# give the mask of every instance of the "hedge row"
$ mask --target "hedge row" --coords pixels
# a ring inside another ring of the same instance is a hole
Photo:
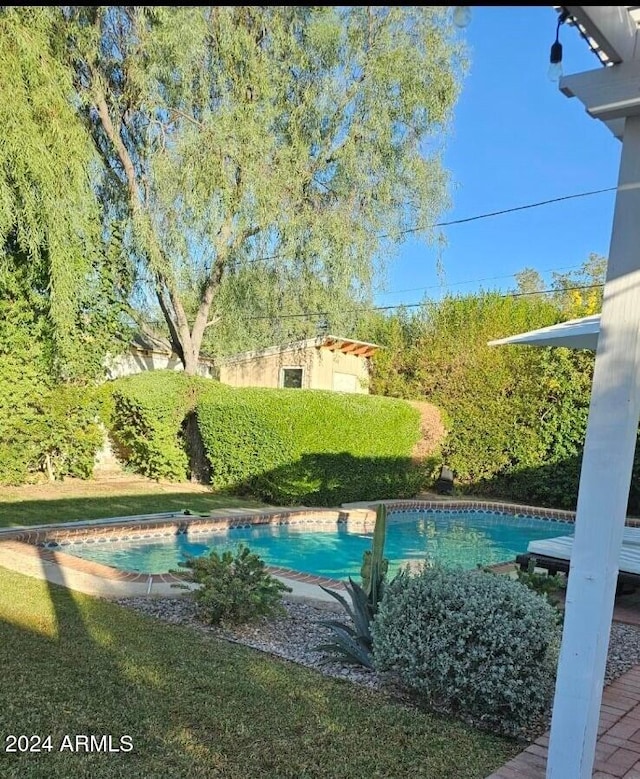
[[[181,481],[188,475],[188,455],[181,436],[182,425],[188,413],[192,411],[205,388],[212,392],[211,382],[200,377],[188,376],[181,372],[163,371],[153,371],[119,379],[112,384],[113,406],[111,432],[121,457],[135,471],[151,478]],[[221,392],[226,388],[216,383],[212,385]]]
[[[423,470],[411,460],[411,452],[419,436],[419,412],[406,402],[393,399],[319,391],[247,388],[234,390],[213,403],[204,398],[197,407],[198,422],[212,470],[212,483],[218,487],[248,487],[263,499],[278,503],[310,503],[316,505],[335,505],[343,502],[391,497],[409,497],[417,492],[423,480]]]
[[[86,478],[92,474],[95,453],[102,440],[102,434],[96,422],[99,405],[92,388],[58,383],[52,378],[51,357],[45,345],[42,323],[29,301],[7,297],[0,299],[0,484],[19,485],[41,478],[43,473],[53,480],[69,475]]]
[[[457,484],[468,492],[569,509],[575,506],[579,473],[589,405],[594,360],[591,352],[558,348],[538,349],[525,346],[490,347],[489,340],[542,327],[586,313],[580,309],[562,309],[557,302],[537,295],[510,297],[495,293],[478,293],[427,303],[418,314],[381,317],[378,329],[372,328],[369,338],[387,347],[373,357],[373,391],[426,400],[440,407],[447,421],[447,436],[441,447],[443,461],[454,470]]]
[[[230,388],[213,381],[171,372],[158,371],[115,381],[114,390],[113,434],[124,458],[137,471],[153,478],[186,479],[198,443],[191,434],[185,435],[186,421],[195,412],[200,441],[207,459],[211,484],[217,489],[248,490],[264,499],[279,503],[309,503],[328,506],[348,501],[414,495],[423,482],[424,470],[411,459],[411,452],[419,437],[419,412],[404,400],[318,391],[241,388]]]

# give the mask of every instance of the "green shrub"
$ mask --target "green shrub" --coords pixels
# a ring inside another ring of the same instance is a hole
[[[245,404],[250,405],[284,437],[295,441],[298,455],[309,454],[340,454],[345,452],[355,457],[371,458],[380,457],[408,457],[419,438],[419,411],[403,400],[366,395],[315,390],[254,388],[235,389]]]
[[[190,580],[200,585],[199,589],[195,590],[195,598],[200,612],[204,619],[211,624],[218,624],[224,622],[231,624],[239,624],[263,617],[273,616],[282,611],[281,601],[283,592],[291,589],[268,573],[265,563],[246,546],[240,545],[236,553],[229,551],[219,552],[214,550],[208,555],[188,559],[183,565],[190,570]]]
[[[99,420],[107,430],[111,430],[114,424],[115,412],[115,405],[114,392],[117,385],[112,381],[105,381],[97,386],[94,390],[94,395],[97,405],[97,409]]]
[[[403,574],[387,587],[372,628],[376,669],[397,673],[405,685],[423,696],[431,706],[467,717],[513,736],[538,723],[547,710],[552,696],[560,631],[555,610],[545,599],[508,577],[476,572],[425,568],[415,575]]]
[[[39,420],[37,435],[41,438],[40,452],[41,466],[50,477],[57,479],[68,475],[86,479],[91,477],[96,453],[103,440],[103,434],[97,422],[99,405],[92,388],[63,385],[58,385],[41,399],[42,415]]]
[[[212,384],[222,392],[223,388],[211,380],[166,370],[148,372],[116,380],[113,384],[113,424],[111,431],[122,456],[135,471],[149,477],[158,479],[183,480],[187,477],[188,459],[181,437],[181,428],[187,414],[195,407],[198,397],[204,390],[213,391]]]
[[[423,468],[409,457],[356,457],[348,452],[322,454],[305,454],[297,461],[257,478],[254,482],[255,492],[265,500],[284,505],[297,504],[324,506],[334,506],[349,502],[384,499],[414,497],[426,483],[426,476]]]
[[[419,435],[419,412],[404,401],[320,391],[256,388],[237,388],[225,392],[204,393],[197,404],[198,426],[211,471],[211,484],[217,488],[248,488],[262,499],[280,504],[312,503],[316,505],[335,505],[348,501],[413,496],[425,482],[424,470],[409,457]]]
[[[361,569],[362,587],[349,578],[349,582],[344,585],[351,603],[338,592],[321,586],[323,590],[336,599],[346,612],[350,620],[350,624],[335,620],[325,620],[320,622],[331,629],[332,635],[330,640],[315,648],[318,651],[326,651],[331,656],[345,662],[373,669],[373,642],[371,627],[384,593],[389,560],[384,557],[384,547],[386,536],[387,512],[386,506],[382,504],[377,507],[374,531],[371,549],[364,552]]]
[[[488,341],[598,311],[597,300],[581,300],[583,294],[561,290],[567,280],[557,276],[558,293],[547,296],[537,295],[504,296],[494,292],[481,292],[430,301],[413,314],[401,313],[376,317],[367,337],[387,347],[374,355],[372,391],[436,403],[446,417],[447,436],[440,447],[443,461],[455,471],[457,485],[465,491],[528,503],[566,508],[575,508],[580,463],[588,414],[594,359],[593,352],[560,348],[537,349],[525,346],[490,347]],[[581,272],[601,274],[605,263],[592,257]],[[631,510],[640,510],[640,489],[632,487]],[[589,298],[597,290],[591,289],[583,295]]]
[[[535,592],[548,598],[550,602],[555,604],[561,592],[566,589],[567,581],[566,575],[557,573],[552,575],[546,572],[542,573],[535,570],[536,564],[535,558],[531,557],[529,560],[526,570],[518,569],[516,573],[518,582]]]
[[[45,346],[45,330],[42,318],[29,299],[25,299],[11,290],[7,292],[3,287],[3,293],[0,297],[0,484],[19,484],[32,480],[39,469],[41,449],[41,437],[34,434],[42,413],[38,400],[48,393],[51,385],[51,359]]]
[[[241,487],[247,486],[257,477],[293,459],[294,445],[264,419],[256,409],[242,402],[241,396],[235,395],[222,398],[206,397],[198,403],[196,410],[199,430],[210,468],[212,486],[216,488]]]
[[[249,489],[263,499],[282,504],[310,503],[334,506],[343,502],[414,495],[426,481],[424,468],[412,461],[411,454],[421,432],[419,411],[403,400],[321,391],[226,387],[214,381],[169,371],[153,371],[113,382],[113,422],[111,431],[122,456],[135,470],[153,478],[184,479],[190,467],[182,431],[186,418],[195,410],[199,434],[209,467],[211,484],[218,489]],[[189,435],[189,446],[199,445],[193,435]]]
[[[239,391],[244,402],[286,441],[291,441],[291,458],[281,466],[258,475],[252,482],[253,491],[265,500],[280,504],[336,505],[351,501],[413,496],[425,483],[425,472],[410,456],[420,434],[420,413],[409,404],[401,400],[352,394],[305,390],[249,389]]]
[[[51,480],[69,475],[88,479],[92,472],[95,454],[103,438],[96,423],[98,409],[92,387],[56,383],[52,377],[43,345],[39,340],[38,331],[30,318],[16,307],[10,310],[17,317],[11,328],[6,321],[0,323],[0,483],[17,485],[36,480],[45,472]],[[20,331],[19,324],[24,324],[24,332]]]
[[[91,388],[60,384],[50,388],[45,385],[40,385],[38,394],[33,395],[5,418],[0,444],[0,484],[20,484],[34,480],[44,472],[51,481],[71,476],[85,479],[91,477],[96,453],[102,441],[102,433],[97,422],[97,405]]]

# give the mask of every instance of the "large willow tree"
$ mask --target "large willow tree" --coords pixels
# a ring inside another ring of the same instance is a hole
[[[205,334],[216,327],[232,332],[239,316],[246,326],[248,296],[262,312],[286,299],[290,311],[309,311],[321,306],[334,325],[353,299],[369,290],[374,260],[407,229],[430,228],[446,197],[446,177],[436,150],[458,92],[459,47],[454,40],[446,7],[71,7],[63,13],[79,98],[108,174],[101,188],[111,235],[121,241],[123,253],[134,262],[138,287],[133,307],[153,298],[164,316],[173,346],[188,372],[194,372]]]
[[[38,371],[70,378],[98,371],[106,343],[106,334],[113,330],[115,320],[108,288],[99,204],[94,186],[98,160],[92,141],[74,103],[73,72],[65,62],[59,25],[60,11],[43,7],[23,8],[0,9],[0,236],[0,315],[4,329],[24,327],[24,315],[33,323],[32,337],[44,356]],[[18,359],[9,345],[12,337],[5,337],[0,345],[1,363]],[[15,368],[19,372],[36,370],[34,364]]]

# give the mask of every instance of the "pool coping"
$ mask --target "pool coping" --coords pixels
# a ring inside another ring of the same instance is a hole
[[[221,532],[231,529],[270,524],[285,525],[307,523],[332,529],[340,525],[366,532],[373,529],[377,504],[386,504],[389,519],[393,522],[393,514],[412,510],[439,513],[484,511],[526,519],[535,518],[573,524],[576,512],[502,502],[449,499],[395,499],[344,504],[341,508],[288,507],[217,509],[206,515],[177,512],[33,526],[21,526],[0,530],[0,565],[75,589],[102,595],[180,595],[188,587],[180,576],[170,573],[148,574],[128,571],[79,557],[64,550],[85,538],[85,543],[105,543],[110,535],[119,540],[159,538],[179,533],[191,534]],[[269,565],[269,572],[292,588],[291,597],[332,600],[320,587],[341,590],[345,588],[343,581]],[[502,569],[512,561],[506,561],[489,567]],[[640,520],[631,520],[629,524],[640,525]]]

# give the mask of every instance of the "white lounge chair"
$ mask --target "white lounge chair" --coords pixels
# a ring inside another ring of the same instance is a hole
[[[547,569],[551,574],[560,571],[568,572],[573,543],[573,534],[554,538],[532,541],[528,544],[527,553],[515,558],[522,568],[526,568],[531,558],[535,558],[535,566]],[[637,586],[640,585],[640,528],[629,527],[624,529],[622,547],[619,558],[619,582],[631,583]]]

